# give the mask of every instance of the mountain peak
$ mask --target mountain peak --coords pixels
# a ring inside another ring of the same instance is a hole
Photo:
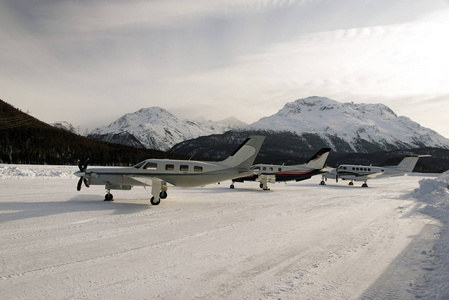
[[[293,132],[301,136],[308,135],[313,135],[336,150],[363,152],[422,147],[432,147],[449,148],[449,140],[429,129],[425,128],[405,117],[399,117],[387,106],[382,104],[352,103],[343,103],[324,97],[313,96],[287,103],[279,112],[271,116],[263,118],[244,128],[250,130],[272,130]]]
[[[151,149],[166,150],[170,149],[173,145],[188,139],[192,139],[201,136],[213,134],[219,134],[229,130],[238,128],[247,125],[242,122],[234,121],[235,125],[209,121],[204,118],[198,121],[188,120],[180,120],[164,108],[155,106],[153,107],[143,108],[133,113],[126,114],[107,126],[97,128],[88,135],[89,138],[128,145],[135,147],[141,147]]]

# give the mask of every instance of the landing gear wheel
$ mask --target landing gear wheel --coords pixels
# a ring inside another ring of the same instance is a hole
[[[326,185],[324,180],[323,179],[320,183],[320,185]]]
[[[231,184],[230,187],[230,189],[234,189],[235,185],[234,187],[234,184]]]
[[[363,183],[365,184],[362,184],[362,187],[368,187],[367,183]]]
[[[160,203],[160,199],[156,200],[155,199],[153,196],[150,201],[152,205],[159,205]]]
[[[105,197],[104,201],[113,201],[113,195],[109,193],[105,195]]]
[[[161,191],[159,196],[160,196],[161,199],[166,199],[167,197],[168,196],[166,191]]]
[[[351,182],[350,181],[348,185],[353,186],[354,184],[352,181]]]

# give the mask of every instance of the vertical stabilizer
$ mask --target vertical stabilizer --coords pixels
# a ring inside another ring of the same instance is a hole
[[[417,162],[420,157],[430,157],[430,155],[408,155],[410,156],[406,156],[397,166],[397,168],[398,168],[405,172],[412,172]]]
[[[329,153],[331,149],[329,148],[322,148],[314,155],[309,160],[306,164],[302,165],[300,166],[302,166],[313,169],[321,169],[323,168],[328,157]]]
[[[250,136],[233,154],[226,159],[220,162],[222,165],[234,168],[250,169],[255,159],[258,154],[264,140],[266,136]]]

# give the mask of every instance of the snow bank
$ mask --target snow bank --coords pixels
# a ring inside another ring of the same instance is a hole
[[[420,211],[440,221],[441,223],[441,230],[439,233],[439,239],[435,240],[434,249],[435,257],[428,269],[431,270],[424,286],[420,290],[425,292],[422,297],[428,299],[449,299],[449,170],[435,179],[423,179],[419,181],[420,187],[414,190],[414,196],[421,202],[427,205]]]
[[[76,177],[72,174],[79,169],[75,166],[53,166],[31,165],[14,165],[0,164],[0,179],[31,179],[35,178],[38,179],[54,179],[59,178],[66,179],[70,179]]]

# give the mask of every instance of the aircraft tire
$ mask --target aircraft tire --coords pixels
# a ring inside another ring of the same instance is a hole
[[[153,196],[150,201],[152,205],[159,205],[160,203],[160,199],[157,200],[157,202]]]
[[[168,195],[166,191],[162,191],[160,194],[160,198],[162,199],[166,199]]]
[[[105,197],[104,201],[113,201],[113,195],[109,193],[105,195]]]

